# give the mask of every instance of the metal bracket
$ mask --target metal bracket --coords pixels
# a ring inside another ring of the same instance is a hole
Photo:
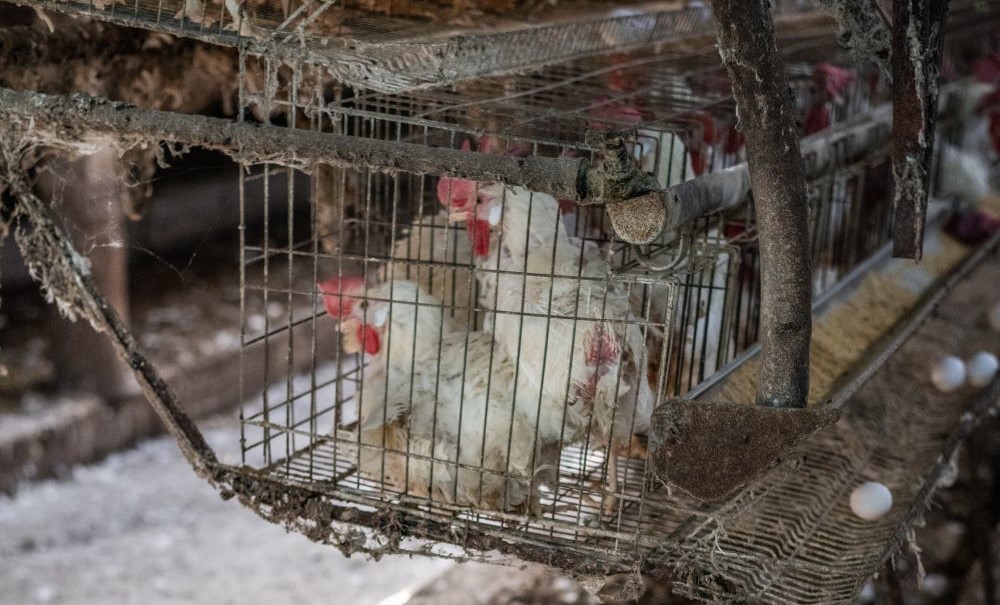
[[[783,408],[729,403],[680,400],[665,401],[654,411],[650,436],[650,467],[657,479],[700,500],[719,501],[733,494],[764,470],[774,464],[794,446],[839,419],[839,410],[829,407],[810,409]]]

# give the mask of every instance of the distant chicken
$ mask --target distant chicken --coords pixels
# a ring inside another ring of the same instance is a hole
[[[936,167],[936,195],[942,198],[975,204],[995,195],[990,186],[990,167],[1000,154],[1000,53],[981,58],[975,63],[972,78],[952,83],[950,94],[941,96],[939,103],[938,129],[941,135],[937,148],[938,163]]]
[[[538,434],[567,443],[582,442],[608,448],[608,489],[614,495],[618,490],[617,456],[629,445],[632,435],[648,431],[655,396],[647,380],[644,336],[631,312],[627,289],[607,280],[609,266],[597,247],[567,234],[559,215],[559,204],[552,196],[518,187],[508,188],[492,183],[457,187],[464,196],[439,198],[454,220],[466,222],[477,260],[477,276],[481,289],[480,304],[495,311],[486,324],[499,345],[518,363],[518,389],[535,397],[541,407]],[[614,496],[605,499],[605,512],[611,512],[616,504]]]
[[[815,89],[812,102],[807,108],[803,121],[803,134],[808,135],[816,133],[830,127],[832,123],[831,110],[836,106],[842,106],[846,104],[844,95],[857,76],[852,70],[843,69],[827,63],[821,63],[814,68],[812,73]]]
[[[989,163],[981,154],[939,141],[938,150],[938,163],[936,172],[935,195],[940,198],[954,201],[970,206],[978,206],[983,205],[994,206],[1000,203],[1000,196],[992,187],[990,176],[991,172]]]
[[[397,491],[446,503],[496,510],[517,510],[539,515],[538,494],[530,484],[543,470],[536,442],[531,402],[514,401],[514,366],[501,350],[494,351],[492,335],[456,328],[443,313],[442,302],[425,292],[414,282],[399,280],[369,286],[362,277],[334,278],[319,284],[327,312],[340,322],[344,352],[363,352],[367,361],[359,394],[359,470],[363,477],[375,479]]]
[[[942,134],[960,148],[978,156],[984,161],[991,162],[1000,156],[1000,73],[994,76],[988,66],[993,62],[984,60],[984,65],[977,70],[979,76],[988,80],[969,80],[956,84],[956,90],[947,98],[941,98],[941,116],[939,120]],[[995,68],[1000,72],[1000,65]]]
[[[641,170],[653,175],[662,186],[670,186],[696,176],[705,170],[705,161],[711,151],[704,138],[693,138],[699,145],[692,145],[692,149],[698,149],[695,154],[690,153],[682,135],[670,129],[654,129],[647,126],[636,130],[636,143],[633,149],[633,154]],[[640,104],[636,102],[629,103],[605,101],[600,101],[588,111],[592,128],[603,130],[621,130],[643,122],[644,114]],[[704,137],[714,139],[714,129],[710,131],[702,122],[701,127]]]

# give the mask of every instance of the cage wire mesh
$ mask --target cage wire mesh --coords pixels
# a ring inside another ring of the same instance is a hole
[[[244,459],[283,477],[362,505],[398,507],[458,528],[475,526],[509,538],[572,550],[617,567],[633,565],[681,532],[700,505],[651,486],[642,443],[631,434],[644,431],[642,413],[668,397],[690,395],[756,344],[760,292],[756,229],[751,205],[700,218],[641,251],[615,239],[601,208],[576,207],[540,193],[448,177],[352,168],[313,167],[314,204],[307,212],[289,206],[287,225],[266,225],[259,240],[242,242],[245,305],[260,309],[280,300],[289,313],[276,319],[244,317],[245,346],[266,346],[276,338],[286,345],[286,371],[266,378],[285,382],[243,411]],[[484,78],[440,89],[391,94],[342,86],[327,90],[308,86],[310,66],[278,63],[244,54],[245,74],[262,74],[266,82],[242,86],[245,118],[372,138],[502,154],[599,157],[600,149],[588,134],[609,129],[633,129],[635,159],[665,186],[742,161],[727,79],[715,54],[646,51],[575,61],[515,75]],[[811,183],[811,232],[816,294],[825,292],[888,241],[891,209],[886,159],[875,152]],[[826,45],[801,41],[789,64],[797,100],[803,111],[820,102],[812,64],[839,56]],[[840,123],[877,100],[863,72],[831,103],[828,123]],[[302,377],[293,374],[294,357],[324,338],[338,343],[333,354]],[[601,346],[620,349],[602,356]]]
[[[382,510],[428,524],[423,537],[457,546],[449,550],[389,540],[369,548],[485,558],[471,534],[498,538],[489,544],[519,554],[518,545],[539,549],[533,556],[584,574],[662,567],[688,572],[685,592],[713,599],[759,597],[770,602],[842,602],[853,596],[859,578],[874,571],[886,549],[884,537],[911,512],[899,511],[872,531],[844,513],[844,487],[868,467],[903,482],[907,471],[924,471],[941,447],[935,437],[956,424],[954,402],[936,401],[941,413],[892,409],[883,422],[857,409],[846,423],[799,447],[801,466],[779,468],[726,504],[705,505],[653,483],[642,450],[643,414],[669,396],[694,397],[745,360],[755,345],[759,322],[760,278],[753,202],[694,220],[640,250],[616,240],[601,207],[576,206],[519,187],[365,167],[309,166],[312,204],[297,205],[295,169],[271,164],[240,172],[240,252],[242,375],[273,386],[260,393],[243,392],[241,447],[244,463],[258,476],[329,498],[374,527]],[[743,157],[727,80],[714,52],[641,49],[403,93],[340,79],[327,63],[265,52],[251,44],[240,46],[240,120],[375,139],[513,155],[600,157],[601,147],[589,134],[614,129],[632,130],[634,159],[664,186],[741,163]],[[810,228],[815,294],[822,297],[880,250],[889,240],[892,215],[888,159],[876,148],[860,160],[843,160],[810,182]],[[843,79],[831,95],[822,62],[845,68],[852,63],[831,46],[830,32],[801,29],[782,40],[797,105],[804,116],[820,109],[824,128],[857,120],[885,96],[865,69]],[[960,3],[950,23],[967,35],[988,30],[992,22]],[[127,15],[155,28],[150,7],[87,4],[86,11]],[[911,447],[891,457],[876,446],[887,430],[912,431]],[[260,228],[248,215],[247,197],[258,188],[264,197]],[[165,32],[178,25],[165,5],[155,5]],[[345,528],[337,540],[373,539]]]
[[[326,68],[337,80],[356,86],[392,92],[437,85],[499,72],[536,66],[611,50],[679,40],[698,35],[714,35],[714,26],[708,7],[697,2],[684,9],[676,2],[636,2],[630,6],[608,0],[580,0],[553,2],[526,0],[256,0],[12,0],[16,3],[94,18],[129,27],[138,27],[245,49],[258,56],[303,61]],[[775,3],[780,15],[793,17],[812,8],[802,0],[782,0]]]

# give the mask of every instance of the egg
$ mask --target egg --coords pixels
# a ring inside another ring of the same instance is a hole
[[[988,314],[988,322],[990,326],[994,332],[1000,333],[1000,303],[998,303],[992,307]]]
[[[935,387],[941,392],[947,393],[959,389],[964,383],[966,379],[966,368],[964,362],[956,356],[944,356],[935,361],[931,369],[931,380]]]
[[[881,518],[891,509],[893,500],[892,495],[888,488],[882,483],[869,481],[861,484],[853,490],[850,496],[850,506],[853,513],[860,518],[866,520],[875,520]]]
[[[966,362],[968,380],[971,385],[978,388],[982,388],[990,384],[1000,368],[1000,362],[995,354],[984,351],[977,353]]]

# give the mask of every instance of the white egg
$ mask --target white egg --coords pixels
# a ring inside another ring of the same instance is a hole
[[[1000,333],[1000,303],[998,303],[992,307],[988,314],[988,321],[990,326],[994,332]]]
[[[850,496],[850,506],[855,515],[865,520],[875,520],[883,516],[891,509],[893,500],[891,493],[884,484],[877,482],[865,482],[853,490]]]
[[[938,390],[945,393],[955,391],[963,385],[966,379],[966,368],[964,362],[956,356],[944,356],[935,361],[931,369],[931,381]]]
[[[969,384],[974,387],[981,388],[990,384],[1000,368],[1000,362],[995,354],[985,351],[981,351],[969,359],[966,363]]]

